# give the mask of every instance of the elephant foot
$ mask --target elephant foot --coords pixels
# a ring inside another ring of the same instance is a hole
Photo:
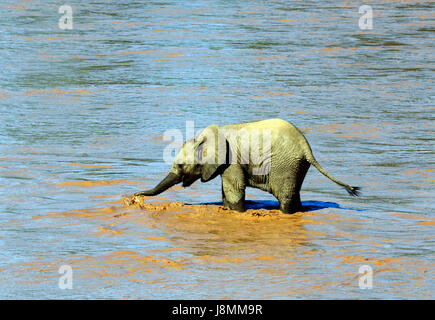
[[[283,200],[279,201],[280,203],[280,211],[284,213],[291,214],[302,211],[302,205],[299,197],[298,199],[290,200]]]
[[[232,203],[228,201],[225,199],[223,199],[223,206],[226,208],[240,212],[245,212],[246,210],[244,204],[244,203],[242,200],[235,203]]]
[[[240,212],[246,212],[245,207],[243,202],[237,202],[239,203],[231,204],[230,203],[230,208],[233,210]]]

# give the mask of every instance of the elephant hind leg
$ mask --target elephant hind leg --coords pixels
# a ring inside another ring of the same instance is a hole
[[[288,170],[292,173],[281,180],[280,189],[274,194],[280,203],[280,210],[285,213],[291,213],[300,212],[302,209],[300,194],[301,187],[305,177],[310,165],[306,160],[300,160],[300,162],[295,165],[296,170]]]
[[[278,200],[280,204],[280,210],[284,213],[291,213],[300,212],[302,209],[302,205],[300,195],[300,191],[303,180],[303,179],[287,179],[283,184],[283,188],[278,191],[275,196]]]
[[[289,197],[278,198],[280,205],[280,211],[291,214],[296,212],[300,212],[302,210],[302,206],[299,192],[298,192]]]

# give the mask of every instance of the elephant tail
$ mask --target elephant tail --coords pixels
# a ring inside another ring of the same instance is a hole
[[[306,160],[315,167],[325,176],[334,182],[341,186],[345,188],[348,193],[353,196],[359,196],[360,194],[360,187],[351,186],[340,181],[331,176],[326,170],[324,170],[314,157],[311,152],[306,156]]]

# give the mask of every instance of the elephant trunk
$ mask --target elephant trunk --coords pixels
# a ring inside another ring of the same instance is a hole
[[[147,190],[133,194],[136,196],[154,196],[159,194],[165,191],[171,187],[181,182],[181,177],[171,172],[159,183],[159,184],[152,189]]]

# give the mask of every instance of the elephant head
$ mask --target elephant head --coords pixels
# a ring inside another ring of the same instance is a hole
[[[210,125],[203,130],[198,136],[193,139],[187,141],[179,151],[168,174],[157,186],[152,189],[136,193],[135,195],[153,196],[161,193],[173,186],[181,182],[184,188],[191,185],[200,178],[203,183],[211,180],[221,173],[221,169],[228,161],[227,157],[229,148],[228,143],[223,135],[220,131],[217,125]]]

